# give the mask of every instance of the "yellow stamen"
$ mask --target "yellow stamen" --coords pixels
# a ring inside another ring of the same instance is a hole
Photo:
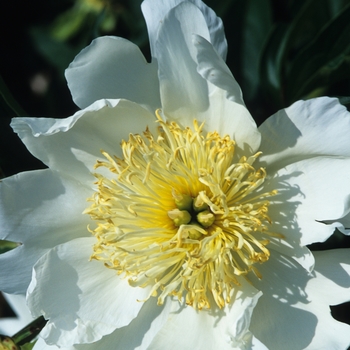
[[[154,135],[147,129],[142,136],[130,134],[129,140],[121,143],[123,158],[114,157],[103,151],[105,160],[98,160],[95,168],[105,167],[111,174],[107,177],[96,172],[97,191],[89,200],[93,203],[86,211],[97,224],[91,231],[97,238],[92,258],[103,261],[107,267],[114,269],[135,287],[151,286],[150,297],[158,294],[158,303],[162,304],[167,296],[175,296],[197,309],[210,308],[210,299],[220,307],[231,301],[231,294],[240,283],[240,278],[249,278],[250,271],[261,278],[257,265],[269,260],[270,253],[267,246],[271,238],[284,238],[277,233],[269,231],[270,219],[268,215],[269,199],[276,191],[266,192],[260,191],[267,172],[262,168],[255,169],[253,165],[260,153],[238,159],[235,153],[235,142],[228,136],[221,137],[216,131],[203,134],[204,124],[199,125],[195,120],[193,128],[182,128],[174,122],[165,122],[157,110],[158,135]]]

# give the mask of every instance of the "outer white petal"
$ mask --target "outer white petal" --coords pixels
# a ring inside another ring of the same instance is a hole
[[[193,36],[193,43],[197,51],[198,70],[199,74],[214,85],[226,91],[227,99],[231,100],[245,107],[241,89],[237,82],[230,71],[225,62],[216,51],[212,45],[212,44],[202,37],[195,34]]]
[[[264,185],[263,191],[278,190],[278,194],[272,197],[269,209],[269,215],[272,221],[271,231],[282,233],[293,247],[297,244],[305,245],[326,240],[334,231],[335,227],[341,226],[340,219],[344,213],[350,210],[349,194],[350,190],[350,158],[316,157],[297,162],[289,165],[275,173]],[[290,255],[294,255],[292,250]]]
[[[206,81],[197,73],[196,51],[192,42],[192,34],[199,34],[209,40],[209,33],[203,16],[200,10],[195,6],[188,2],[183,2],[170,11],[164,19],[159,29],[159,34],[156,46],[157,56],[159,68],[159,75],[162,105],[163,110],[170,119],[179,121],[196,119],[199,113],[207,110],[209,106],[208,95],[208,87]]]
[[[87,206],[86,198],[91,196],[91,189],[84,187],[78,182],[47,169],[43,170],[22,173],[2,180],[0,184],[0,239],[5,239],[16,242],[22,243],[19,247],[0,255],[0,290],[10,293],[25,293],[30,281],[31,270],[36,261],[48,250],[56,245],[78,237],[90,235],[86,228],[90,220],[88,216],[81,213]]]
[[[157,2],[150,0],[145,0],[142,4],[142,9],[147,25],[149,36],[152,55],[158,58],[156,47],[156,42],[158,35],[159,28],[164,18],[169,11],[185,0],[170,0]],[[203,14],[210,33],[210,40],[213,45],[222,58],[226,60],[227,48],[227,44],[221,19],[217,17],[214,11],[199,0],[190,0],[190,2],[197,6]]]
[[[93,179],[91,175],[96,160],[102,158],[101,149],[113,155],[121,155],[120,143],[122,139],[128,139],[130,133],[142,133],[148,125],[152,131],[156,125],[154,115],[135,103],[124,100],[99,100],[84,110],[78,112],[71,117],[64,119],[38,118],[14,118],[11,125],[22,140],[31,153],[42,161],[50,168],[74,177],[77,181],[91,185]]]
[[[140,300],[144,300],[150,292],[145,288],[133,288],[129,286],[127,281],[118,277],[116,271],[108,269],[99,261],[89,261],[95,241],[94,237],[77,239],[55,247],[40,259],[34,267],[32,281],[28,289],[27,298],[29,308],[36,317],[42,314],[49,321],[40,334],[48,344],[56,344],[60,346],[70,346],[77,343],[89,343],[99,340],[104,335],[109,334],[118,328],[128,325],[138,314],[143,304]]]
[[[210,107],[203,115],[208,130],[216,130],[222,135],[228,134],[235,140],[238,147],[250,153],[256,152],[260,144],[261,137],[255,122],[251,116],[244,103],[240,87],[222,58],[218,54],[210,43],[206,40],[198,35],[193,35],[193,43],[197,52],[196,56],[198,64],[197,69],[198,73],[207,81],[209,91],[208,96]]]
[[[244,104],[239,86],[228,69],[223,60],[208,41],[208,35],[204,19],[200,11],[193,5],[187,2],[183,2],[168,13],[160,27],[157,45],[157,56],[159,67],[159,75],[161,90],[162,105],[165,116],[186,126],[190,125],[194,119],[205,123],[205,130],[212,131],[216,130],[222,135],[228,135],[234,138],[237,143],[237,153],[240,157],[243,153],[256,151],[260,143],[260,135],[255,123]]]
[[[350,207],[349,210],[344,212],[344,215],[338,220],[337,221],[342,225],[338,227],[337,227],[341,232],[347,235],[350,235]],[[350,201],[350,195],[348,201],[349,203]]]
[[[280,111],[266,120],[259,128],[262,135],[262,140],[260,149],[263,153],[260,161],[271,169],[277,170],[291,163],[317,156],[350,156],[350,115],[344,106],[341,105],[337,99],[324,97],[303,101],[298,101],[288,108]]]
[[[87,47],[80,52],[69,66],[65,73],[67,81],[75,103],[81,108],[85,108],[97,100],[102,99],[118,99],[122,98],[127,99],[145,106],[152,111],[160,107],[159,87],[156,61],[148,63],[138,47],[134,44],[122,38],[109,36],[97,38]]]
[[[248,330],[250,322],[251,314],[261,294],[247,282],[244,282],[241,289],[236,291],[232,298],[234,301],[231,305],[225,306],[222,310],[214,308],[210,311],[196,311],[191,307],[174,304],[167,321],[159,332],[155,336],[148,349],[150,350],[171,349],[201,349],[205,350],[218,349],[251,349],[253,340],[252,335]]]
[[[157,306],[157,298],[151,298],[143,305],[137,317],[132,320],[129,325],[115,330],[113,333],[106,335],[99,341],[89,344],[78,344],[71,347],[60,349],[65,350],[104,350],[108,349],[119,350],[129,350],[146,349],[156,333],[157,333],[169,316],[169,313],[172,302],[167,301],[164,306]],[[39,344],[34,347],[34,350],[53,350],[58,348],[54,346],[50,346],[45,343],[43,339],[38,340]]]
[[[26,300],[24,295],[18,295],[2,293],[4,297],[16,315],[15,317],[0,318],[0,334],[11,336],[13,335],[23,328],[28,324],[33,321],[33,317],[32,317],[28,308],[26,304]]]
[[[39,337],[35,344],[33,348],[33,350],[71,350],[76,349],[73,347],[59,347],[55,345],[50,345],[46,344],[46,343],[39,335]]]
[[[260,281],[256,279],[253,284],[258,288],[262,290],[263,294],[254,310],[250,329],[254,335],[264,343],[270,350],[289,349],[293,350],[298,349],[346,349],[350,342],[350,326],[339,322],[333,319],[330,314],[329,305],[350,300],[350,257],[347,250],[316,252],[315,274],[309,274],[300,266],[287,257],[273,255],[270,260],[259,267],[263,277]]]

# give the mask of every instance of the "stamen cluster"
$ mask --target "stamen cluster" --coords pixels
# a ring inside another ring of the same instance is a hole
[[[96,168],[104,167],[109,170],[109,176],[96,173],[97,191],[89,200],[94,203],[85,211],[97,222],[97,227],[89,230],[98,238],[91,258],[103,261],[107,267],[114,269],[136,287],[150,287],[150,296],[158,296],[158,303],[162,304],[167,296],[175,296],[197,309],[210,308],[212,299],[220,308],[229,303],[234,288],[240,284],[239,279],[251,271],[261,278],[256,264],[268,261],[270,253],[266,246],[270,242],[266,237],[280,235],[269,232],[268,227],[270,220],[268,216],[269,197],[275,195],[275,191],[264,193],[260,190],[267,173],[263,168],[255,169],[252,165],[260,153],[237,160],[235,154],[235,142],[228,136],[222,137],[215,131],[203,135],[203,126],[194,121],[194,128],[181,128],[178,124],[165,122],[157,111],[159,127],[157,136],[147,130],[141,135],[130,134],[129,140],[121,143],[123,158],[113,157],[106,152],[102,152],[106,160],[97,161]]]

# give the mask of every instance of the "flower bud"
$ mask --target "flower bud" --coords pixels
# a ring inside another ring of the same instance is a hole
[[[179,226],[183,224],[188,224],[191,220],[191,216],[189,212],[185,210],[173,209],[175,210],[168,211],[168,217],[174,221],[175,226]]]
[[[211,212],[208,210],[204,210],[197,214],[197,220],[202,226],[206,228],[210,226],[214,223],[215,219],[215,215]]]
[[[199,194],[197,197],[193,199],[193,208],[196,212],[200,212],[204,210],[208,209],[208,204],[204,202],[201,196]]]
[[[190,195],[186,194],[179,193],[173,189],[172,191],[172,195],[174,199],[176,206],[178,209],[183,210],[190,211],[192,208],[193,199]]]

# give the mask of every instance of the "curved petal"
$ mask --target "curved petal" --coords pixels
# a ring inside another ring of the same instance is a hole
[[[92,344],[76,345],[76,350],[102,350],[106,349],[125,350],[144,350],[149,349],[149,345],[155,335],[166,321],[169,316],[170,306],[171,308],[171,302],[167,302],[162,306],[157,305],[157,298],[151,298],[143,305],[137,317],[132,320],[130,324],[122,328],[119,328],[109,335],[104,336],[99,342]]]
[[[30,282],[31,270],[36,261],[52,247],[74,238],[91,235],[86,228],[90,221],[88,215],[81,214],[87,205],[86,200],[91,194],[91,189],[85,187],[70,178],[62,177],[56,172],[47,169],[22,173],[2,180],[0,184],[0,206],[1,238],[20,243],[21,245],[10,251],[0,255],[0,290],[10,293],[24,294]]]
[[[333,249],[335,250],[319,251],[313,252],[316,262],[315,266],[316,278],[312,279],[308,285],[309,293],[312,293],[314,300],[322,300],[326,298],[330,305],[335,305],[350,301],[350,258],[349,249]]]
[[[336,228],[344,234],[346,235],[350,235],[350,208],[348,208],[348,210],[344,209],[344,214],[340,217],[339,217],[337,221],[340,225]],[[350,194],[347,201],[349,204],[350,202]],[[326,223],[328,223],[327,221]]]
[[[171,349],[240,349],[251,346],[253,341],[252,335],[248,330],[250,322],[251,314],[261,294],[247,282],[243,281],[241,289],[235,292],[232,298],[234,300],[232,304],[221,309],[217,309],[196,311],[192,307],[173,304],[173,308],[167,321],[159,332],[155,336],[148,349],[152,350],[168,348]]]
[[[112,332],[116,329],[127,325],[137,316],[144,303],[140,301],[146,299],[150,290],[146,288],[131,288],[127,281],[118,277],[116,271],[106,268],[103,263],[95,260],[89,261],[95,241],[94,237],[76,239],[55,247],[40,259],[34,267],[32,281],[28,289],[27,297],[28,305],[34,316],[42,315],[49,320],[40,334],[48,344],[56,344],[60,346],[70,346],[77,343],[89,343],[99,340],[103,336]]]
[[[141,6],[142,11],[146,21],[149,35],[152,56],[157,57],[156,42],[158,35],[159,28],[165,16],[170,10],[186,0],[170,0],[157,2],[157,3],[151,0],[144,0]],[[223,24],[221,19],[217,17],[214,11],[203,3],[201,0],[188,0],[198,7],[204,16],[210,35],[210,40],[213,45],[222,58],[226,60],[227,50],[227,44],[224,32]]]
[[[316,242],[323,242],[333,233],[335,228],[341,225],[338,220],[342,217],[344,213],[350,210],[350,205],[348,193],[350,193],[350,159],[321,157],[316,157],[291,164],[275,173],[264,185],[263,191],[277,190],[278,194],[270,198],[269,215],[272,221],[271,231],[283,234],[286,239],[304,246]]]
[[[338,99],[324,97],[303,101],[299,101],[287,108],[278,112],[266,120],[259,128],[262,136],[262,140],[260,149],[263,153],[261,160],[262,164],[272,169],[277,170],[291,163],[317,156],[350,156],[350,115],[346,108],[339,103]]]
[[[165,114],[171,119],[179,121],[196,119],[199,112],[208,110],[208,89],[206,81],[197,73],[196,53],[192,41],[192,34],[199,34],[209,40],[209,33],[203,16],[200,10],[195,6],[188,2],[183,2],[171,10],[164,19],[159,29],[158,39],[156,43],[156,55],[159,67],[159,75],[162,107]]]
[[[152,112],[160,107],[159,87],[156,62],[148,63],[139,48],[134,44],[129,41],[122,38],[108,36],[95,39],[91,44],[80,52],[69,66],[65,73],[66,78],[74,101],[81,109],[85,108],[97,100],[104,99],[118,99],[122,98],[127,99],[145,106]]]
[[[261,280],[252,279],[255,286],[262,290],[263,294],[254,310],[250,329],[254,335],[272,350],[287,349],[346,349],[350,342],[350,326],[334,320],[331,316],[329,306],[335,301],[350,300],[350,282],[349,278],[350,268],[350,257],[346,249],[338,252],[329,251],[316,254],[315,274],[311,275],[291,260],[282,256],[272,256],[270,261],[261,265],[259,269],[263,276]],[[339,260],[346,262],[340,266]],[[328,271],[327,277],[321,274]],[[325,261],[321,262],[326,255]]]
[[[137,317],[132,320],[129,325],[117,329],[110,334],[104,336],[99,341],[89,344],[78,344],[67,348],[65,347],[60,349],[67,350],[103,350],[107,349],[122,350],[146,350],[154,336],[159,330],[169,316],[169,313],[172,303],[167,301],[163,306],[157,305],[157,298],[150,298],[142,307]],[[34,350],[59,349],[57,346],[50,346],[46,344],[44,340],[40,338],[37,345],[35,345]]]
[[[199,35],[193,34],[193,43],[197,51],[197,55],[196,55],[198,63],[197,71],[202,77],[209,81],[214,85],[226,91],[226,98],[232,101],[245,106],[243,99],[242,92],[240,87],[227,66],[224,60],[217,53],[211,43]]]
[[[73,347],[59,347],[55,345],[49,345],[39,336],[33,348],[33,350],[73,350],[75,349],[74,345]]]
[[[132,102],[124,100],[99,100],[84,110],[78,112],[71,117],[64,119],[40,118],[13,118],[11,125],[14,130],[20,137],[31,153],[45,163],[50,169],[58,171],[75,178],[77,181],[91,185],[93,179],[91,172],[97,159],[101,158],[101,148],[109,153],[121,156],[120,143],[122,139],[128,139],[129,133],[142,133],[148,127],[153,131],[155,127],[155,117],[142,107]]]
[[[245,106],[242,95],[241,89],[223,60],[208,41],[197,35],[193,35],[193,42],[197,51],[197,59],[198,63],[197,70],[200,75],[208,82],[209,93],[208,95],[210,107],[205,114],[205,122],[209,130],[217,130],[222,135],[228,134],[235,140],[238,147],[249,152],[250,154],[256,152],[260,144],[261,137],[254,120]]]

